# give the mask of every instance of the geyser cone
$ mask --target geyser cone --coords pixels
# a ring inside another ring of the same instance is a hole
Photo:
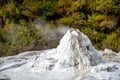
[[[57,58],[59,59],[57,65],[57,67],[61,68],[76,67],[78,69],[85,69],[91,66],[94,66],[102,62],[102,61],[97,50],[93,47],[88,37],[78,30],[72,29],[70,30],[68,30],[66,34],[63,37],[60,42],[60,44],[57,48],[57,52],[56,57]]]

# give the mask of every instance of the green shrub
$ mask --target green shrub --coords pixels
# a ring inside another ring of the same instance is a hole
[[[102,45],[102,48],[109,48],[113,50],[118,52],[120,49],[120,35],[119,37],[120,33],[120,30],[119,32],[120,29],[119,29],[109,35],[107,35],[107,37],[102,43],[103,47]]]
[[[0,16],[4,17],[2,22],[0,18],[0,23],[4,22],[4,28],[0,28],[0,55],[5,55],[16,54],[23,51],[37,49],[43,49],[43,46],[47,44],[46,42],[48,41],[50,43],[44,36],[45,31],[50,31],[46,28],[42,29],[41,26],[37,25],[37,26],[33,23],[36,19],[40,17],[41,18],[56,25],[60,24],[74,28],[78,28],[79,29],[84,33],[88,35],[88,36],[91,40],[94,46],[99,49],[110,48],[114,50],[115,51],[119,51],[120,49],[120,37],[119,39],[120,32],[120,28],[119,30],[120,24],[120,1],[118,0],[15,0],[0,0]],[[48,34],[50,33],[45,33]]]
[[[43,18],[44,19],[51,20],[49,19],[54,13],[54,6],[52,2],[48,1],[47,2],[43,1],[44,2],[40,2],[40,3],[37,8],[38,8],[38,10]]]

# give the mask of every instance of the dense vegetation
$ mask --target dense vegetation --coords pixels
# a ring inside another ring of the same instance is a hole
[[[40,49],[44,49],[44,46],[48,46],[46,43],[46,38],[44,37],[40,37],[42,36],[44,31],[41,30],[37,25],[33,23],[36,19],[40,17],[44,20],[48,21],[50,24],[54,24],[57,25],[62,24],[70,27],[77,28],[83,32],[84,33],[88,35],[92,42],[95,47],[99,49],[109,48],[114,50],[115,51],[120,51],[120,0],[0,0],[0,55],[3,56],[17,54],[22,51]]]

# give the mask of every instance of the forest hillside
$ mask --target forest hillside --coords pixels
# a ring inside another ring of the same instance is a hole
[[[96,48],[101,50],[105,48],[109,48],[116,52],[120,51],[120,0],[0,0],[0,56],[3,56],[14,55],[24,51],[37,50],[41,50],[56,47],[60,38],[61,38],[61,34],[60,34],[56,31],[59,26],[64,25],[70,28],[76,28],[78,29],[89,37]],[[55,35],[56,36],[52,36],[50,35]],[[41,23],[41,24],[38,23],[42,22]]]

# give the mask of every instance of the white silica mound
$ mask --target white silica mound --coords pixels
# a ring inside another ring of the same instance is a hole
[[[120,79],[120,64],[118,63],[105,63],[101,58],[97,50],[93,47],[91,42],[88,37],[78,30],[74,29],[71,29],[66,32],[66,33],[60,41],[60,42],[57,48],[53,49],[46,50],[40,51],[33,51],[21,53],[17,55],[13,56],[3,57],[0,58],[0,74],[4,75],[5,76],[0,76],[0,79],[7,80],[7,79],[12,80],[104,80],[102,79],[110,80],[114,80]],[[104,77],[100,77],[103,73]]]
[[[72,67],[76,68],[80,70],[83,70],[90,67],[90,66],[94,66],[98,64],[103,62],[99,55],[98,51],[93,47],[88,37],[81,32],[77,30],[72,29],[72,30],[67,31],[67,32],[60,41],[60,43],[56,49],[57,53],[56,51],[56,55],[55,58],[58,59],[57,65],[54,67],[65,68]]]

